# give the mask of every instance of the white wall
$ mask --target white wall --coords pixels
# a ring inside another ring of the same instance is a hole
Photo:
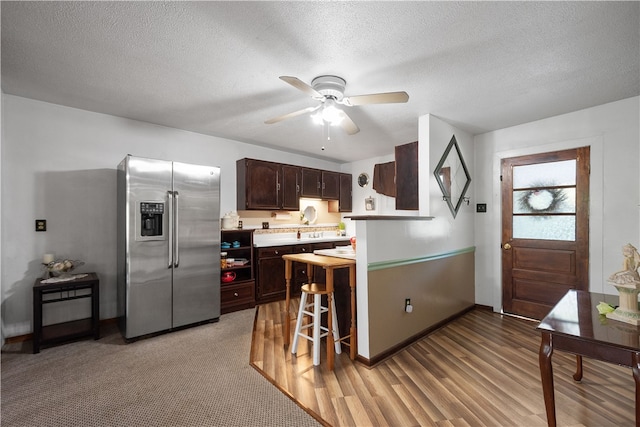
[[[385,156],[376,157],[350,163],[344,166],[343,171],[352,174],[354,179],[353,190],[353,211],[346,216],[358,215],[429,216],[431,211],[430,207],[433,188],[440,194],[439,188],[433,178],[432,167],[435,168],[449,141],[444,141],[445,135],[440,135],[442,128],[436,125],[436,134],[432,136],[435,143],[431,143],[431,121],[446,125],[446,123],[429,114],[419,117],[419,147],[418,151],[419,167],[419,211],[409,210],[395,210],[395,198],[378,193],[374,190],[372,186],[374,166],[377,164],[395,161],[395,153],[392,152]],[[366,187],[360,187],[357,183],[357,178],[362,173],[369,174],[370,182]],[[449,139],[453,133],[464,135],[470,143],[472,137],[468,134],[451,127],[444,132],[449,134]],[[365,210],[365,198],[373,198],[375,202],[375,209],[370,211]],[[348,234],[355,234],[355,225],[351,224],[350,219],[345,219]],[[467,150],[470,157],[473,153],[471,146]],[[410,143],[414,141],[407,141],[403,143]]]
[[[419,158],[423,161],[419,164],[420,188],[429,188],[428,199],[429,212],[420,211],[419,215],[431,214],[433,220],[390,220],[354,221],[356,226],[357,248],[356,252],[358,289],[356,294],[358,311],[357,316],[358,325],[369,325],[369,317],[376,314],[367,312],[368,304],[368,266],[374,263],[379,263],[417,259],[428,256],[445,254],[472,247],[474,243],[474,220],[472,207],[463,203],[455,219],[442,199],[442,194],[433,174],[434,170],[453,135],[455,135],[472,178],[472,183],[467,194],[473,199],[474,160],[473,137],[432,115],[420,117],[419,142]],[[370,357],[368,329],[360,326],[358,334],[358,353],[364,357]],[[406,215],[408,211],[398,211],[388,208],[381,212],[371,213],[361,209],[356,215]],[[366,167],[380,162],[377,158],[373,161],[353,163],[352,174],[356,175]],[[405,295],[398,295],[398,301],[390,301],[390,306],[402,309]],[[356,214],[356,200],[364,197],[360,194],[356,198],[356,190],[354,186],[354,214]],[[417,216],[418,212],[413,211],[409,216]],[[432,325],[424,325],[425,329]],[[420,200],[421,207],[424,200]]]
[[[501,310],[500,215],[501,210],[500,189],[500,162],[502,158],[587,146],[591,146],[590,209],[590,291],[616,295],[617,291],[605,282],[608,276],[622,268],[622,246],[628,242],[637,247],[640,243],[640,184],[639,165],[640,157],[640,97],[632,97],[627,99],[497,131],[475,136],[475,201],[488,204],[487,214],[476,214],[475,220],[476,240],[476,303],[492,306],[496,312]]]
[[[472,205],[462,204],[455,219],[453,217],[446,203],[442,198],[442,194],[433,174],[434,170],[454,134],[472,178],[467,195],[474,199],[474,184],[476,175],[474,168],[473,136],[432,115],[427,115],[420,118],[420,133],[419,150],[428,152],[429,163],[419,165],[420,185],[429,187],[428,198],[429,212],[424,212],[425,215],[433,216],[433,220],[423,221],[408,220],[404,221],[370,221],[368,227],[367,262],[370,263],[440,254],[474,246],[474,210]],[[388,211],[376,215],[398,215],[400,211]],[[427,133],[422,132],[423,126],[428,129]],[[391,244],[393,249],[388,249]],[[418,215],[414,211],[413,216]]]
[[[32,332],[31,289],[35,279],[41,275],[41,261],[44,253],[53,253],[58,256],[86,261],[85,271],[98,271],[101,281],[101,318],[116,317],[116,166],[127,154],[221,167],[221,212],[236,210],[236,159],[248,157],[339,171],[341,166],[335,163],[292,154],[229,140],[61,106],[3,94],[1,180],[2,245],[1,249],[2,273],[2,333],[4,338]],[[48,231],[35,233],[34,219],[47,219]],[[69,310],[60,309],[50,321],[61,321],[70,316]]]
[[[383,195],[376,192],[373,188],[373,172],[375,164],[391,162],[395,160],[394,153],[390,153],[389,155],[385,156],[371,158],[351,163],[347,165],[348,170],[347,173],[351,173],[353,178],[352,197],[352,212],[346,214],[346,216],[359,215],[384,215],[395,214],[395,198]],[[360,187],[357,183],[357,177],[362,173],[366,173],[369,177],[369,184],[364,187]],[[356,235],[355,226],[350,219],[344,219],[347,229],[347,235]],[[371,197],[375,200],[375,210],[369,211],[365,210],[365,199]]]
[[[2,187],[2,156],[4,136],[4,127],[2,124],[4,121],[4,109],[2,108],[4,104],[4,92],[0,91],[0,190]],[[4,323],[3,319],[1,315],[2,311],[2,306],[0,303],[0,345],[3,345],[5,341],[4,328]],[[0,262],[0,290],[2,285],[1,279],[3,267],[3,263]],[[1,190],[0,193],[0,213],[2,208],[2,203]],[[0,261],[2,258],[2,245],[0,245]],[[2,240],[2,229],[0,226],[0,243]],[[0,20],[1,18],[1,7],[0,9]],[[0,66],[1,69],[1,63]]]

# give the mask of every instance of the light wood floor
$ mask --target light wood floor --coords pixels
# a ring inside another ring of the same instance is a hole
[[[312,366],[307,340],[301,340],[297,358],[284,348],[282,320],[285,302],[277,302],[257,307],[250,359],[251,364],[269,380],[325,426],[546,426],[546,419],[538,363],[540,337],[535,328],[537,323],[497,314],[487,310],[476,309],[424,338],[372,368],[350,360],[346,351],[337,356],[334,372],[326,369],[326,354],[323,348],[321,366]],[[558,426],[635,426],[635,387],[630,369],[589,359],[584,359],[584,376],[581,383],[575,383],[571,377],[575,370],[575,356],[555,351],[553,360]],[[297,307],[297,300],[293,300],[292,314]]]

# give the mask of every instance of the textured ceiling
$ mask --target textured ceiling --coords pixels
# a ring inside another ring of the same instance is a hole
[[[640,2],[15,2],[1,1],[2,90],[6,93],[344,162],[391,154],[393,146],[417,140],[419,115],[432,114],[474,134],[507,127],[634,96],[640,95]],[[338,128],[331,130],[331,141],[327,141],[323,129],[305,115],[267,126],[264,120],[318,104],[311,97],[278,79],[282,75],[295,76],[308,83],[321,74],[336,74],[347,80],[346,96],[404,90],[410,95],[408,103],[350,107],[347,112],[362,130],[351,137]]]

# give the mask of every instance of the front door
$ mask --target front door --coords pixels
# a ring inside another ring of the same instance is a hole
[[[502,250],[503,312],[541,320],[569,289],[588,290],[589,224],[589,146],[575,149],[503,159],[501,167],[502,193]]]

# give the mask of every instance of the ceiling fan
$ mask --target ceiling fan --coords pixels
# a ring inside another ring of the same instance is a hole
[[[370,104],[397,103],[406,103],[410,96],[405,92],[394,92],[370,94],[345,97],[344,92],[346,81],[340,77],[331,75],[322,75],[313,79],[310,85],[295,77],[287,76],[280,76],[280,79],[305,93],[314,99],[321,102],[318,106],[310,107],[270,119],[265,121],[266,124],[273,124],[289,118],[295,117],[303,114],[317,112],[320,119],[325,123],[338,124],[351,136],[360,130],[344,110],[337,106],[341,105],[349,107]]]

